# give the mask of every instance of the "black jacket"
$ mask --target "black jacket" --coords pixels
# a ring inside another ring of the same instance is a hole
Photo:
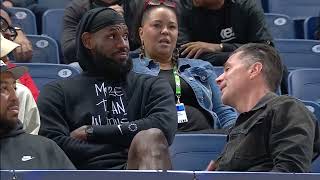
[[[167,90],[171,88],[166,81],[152,76],[138,74],[130,72],[127,79],[127,85],[123,85],[124,93],[124,101],[129,123],[121,124],[122,133],[118,128],[116,123],[110,125],[105,118],[101,118],[101,126],[96,126],[97,130],[94,129],[96,142],[84,142],[70,137],[70,132],[84,125],[92,125],[93,117],[106,116],[101,112],[103,107],[100,103],[104,100],[108,100],[108,95],[104,96],[103,93],[110,94],[109,82],[101,78],[90,76],[83,74],[75,78],[53,83],[44,87],[40,94],[38,101],[38,105],[41,118],[41,126],[39,134],[43,135],[54,140],[66,153],[78,169],[109,169],[113,168],[118,169],[123,167],[127,160],[127,151],[133,138],[139,131],[151,128],[158,128],[163,131],[170,145],[173,140],[177,126],[177,116],[173,92]]]
[[[193,5],[192,0],[180,0],[179,9],[180,13],[179,20],[179,29],[178,46],[190,42],[199,41],[218,44],[223,43],[224,47],[222,52],[231,52],[233,51],[243,44],[251,42],[272,44],[272,37],[268,31],[264,16],[263,11],[258,5],[257,7],[255,0],[225,0],[224,6],[218,10],[210,10],[205,8],[195,7]],[[208,53],[201,56],[200,59],[209,60],[217,53]],[[229,53],[220,53],[220,55],[226,54],[225,59]]]
[[[314,115],[300,102],[292,97],[284,96],[278,96],[273,93],[269,93],[261,99],[259,103],[249,112],[241,113],[238,118],[235,125],[231,130],[228,136],[228,141],[220,158],[217,159],[218,165],[217,170],[224,171],[263,171],[286,172],[309,172],[311,163],[320,153],[319,125]]]
[[[32,135],[25,133],[22,129],[22,124],[18,122],[18,126],[4,137],[0,137],[0,170],[26,170],[49,169],[54,169],[58,170],[67,169],[71,170],[75,168],[71,162],[68,158],[55,142],[42,136]]]

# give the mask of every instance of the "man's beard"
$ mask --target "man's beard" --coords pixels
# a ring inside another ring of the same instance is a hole
[[[18,124],[18,119],[16,120],[2,120],[4,119],[0,120],[0,136],[4,135],[9,132],[16,128]]]
[[[129,57],[125,62],[121,63],[115,61],[115,60],[108,57],[97,51],[96,52],[94,56],[93,54],[93,60],[95,67],[94,74],[96,74],[110,80],[125,80],[126,77],[129,72],[132,68],[132,61]]]

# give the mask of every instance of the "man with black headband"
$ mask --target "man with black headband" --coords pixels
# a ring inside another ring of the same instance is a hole
[[[77,62],[76,55],[76,34],[77,26],[80,20],[86,12],[92,9],[100,7],[109,7],[115,10],[123,15],[126,21],[130,34],[133,30],[134,23],[133,19],[135,16],[135,12],[137,12],[137,3],[141,0],[74,0],[66,7],[63,20],[64,21],[63,26],[63,30],[61,42],[64,56],[64,62],[67,63]],[[132,40],[129,40],[132,49],[134,45],[136,49],[138,47],[133,44]]]
[[[171,163],[169,158],[168,145],[171,144],[177,127],[177,118],[173,92],[166,90],[170,87],[166,81],[153,76],[138,74],[131,71],[132,63],[128,55],[129,48],[127,28],[121,15],[111,8],[98,8],[88,11],[81,20],[77,33],[77,55],[80,65],[85,72],[74,78],[52,83],[46,86],[41,92],[38,102],[41,120],[40,134],[55,140],[66,153],[78,169],[171,169]]]

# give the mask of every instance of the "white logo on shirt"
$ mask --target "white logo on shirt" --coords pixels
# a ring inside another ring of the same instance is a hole
[[[6,64],[1,60],[0,62],[0,66],[6,66]]]
[[[235,32],[234,34],[233,29],[231,26],[230,28],[226,28],[221,30],[220,35],[222,38],[221,42],[225,42],[229,41],[233,39],[235,39]]]
[[[34,159],[36,157],[28,156],[24,156],[20,159],[25,162],[26,161],[28,161]]]

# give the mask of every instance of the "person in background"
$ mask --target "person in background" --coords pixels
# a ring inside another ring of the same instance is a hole
[[[224,65],[224,73],[216,79],[222,92],[222,102],[233,107],[240,113],[234,127],[230,130],[227,143],[219,158],[214,162],[209,163],[208,170],[229,171],[241,171],[286,172],[305,173],[310,172],[311,162],[319,156],[320,150],[320,139],[319,124],[314,115],[307,109],[303,103],[293,97],[285,96],[279,96],[273,92],[279,85],[282,74],[282,64],[279,55],[275,49],[265,44],[258,44],[250,43],[242,46],[234,52]]]
[[[32,50],[32,45],[30,41],[26,36],[21,27],[12,27],[11,15],[11,14],[6,7],[4,7],[1,3],[1,7],[0,11],[1,17],[3,17],[6,21],[9,26],[13,28],[12,29],[11,31],[16,35],[12,35],[11,40],[20,45],[21,46],[13,51],[13,56],[16,62],[30,62],[32,58],[33,48]],[[5,24],[1,24],[1,28],[4,28],[8,26]]]
[[[244,44],[252,42],[273,45],[271,36],[268,30],[263,11],[256,3],[256,0],[180,0],[179,8],[180,12],[180,22],[178,44],[182,47],[181,55],[190,58],[199,58],[208,61],[215,66],[222,66],[232,52],[239,47]]]
[[[12,41],[15,40],[18,35],[17,29],[16,31],[15,28],[11,26],[11,21],[9,16],[7,12],[2,9],[0,10],[1,14],[0,19],[1,29],[0,33],[1,33],[3,37],[7,39]],[[30,92],[31,91],[34,98],[37,102],[37,99],[39,95],[39,91],[37,87],[31,77],[29,73],[27,73],[22,76],[22,77],[19,78],[19,82],[29,88]],[[10,67],[14,67],[15,65],[16,64],[11,63],[9,59],[8,54],[1,54],[1,57],[4,62]],[[16,52],[16,49],[20,49],[19,52],[21,49],[21,44],[19,44],[19,46],[14,49],[13,53]]]
[[[8,8],[15,7],[19,7],[26,8],[30,10],[35,14],[37,29],[38,34],[41,34],[42,30],[42,17],[45,11],[49,8],[38,4],[38,0],[1,0],[3,5]],[[65,0],[68,1],[70,0]]]
[[[19,109],[19,113],[18,118],[21,122],[26,133],[33,134],[37,135],[40,127],[40,117],[36,102],[35,101],[30,90],[25,86],[18,81],[16,84],[16,95],[18,98],[20,104]],[[13,51],[15,48],[19,47],[19,45],[11,41],[4,38],[1,33],[1,46],[0,44],[1,50],[1,59],[7,59],[6,55]],[[5,63],[5,61],[1,60],[2,63]]]
[[[210,63],[200,60],[184,58],[178,58],[178,53],[176,47],[175,49],[178,35],[178,24],[176,7],[176,3],[172,1],[168,1],[146,0],[144,8],[140,17],[140,26],[138,30],[142,46],[141,49],[142,52],[139,58],[133,60],[134,68],[135,72],[148,74],[161,77],[167,80],[170,84],[172,89],[176,96],[177,107],[178,111],[178,132],[207,132],[211,133],[223,129],[225,130],[233,126],[238,114],[231,108],[221,103],[221,93],[218,86],[215,81],[216,75],[213,67]]]
[[[231,53],[239,47],[247,43],[261,43],[273,46],[273,39],[268,29],[264,14],[262,8],[257,5],[256,0],[180,0],[179,7],[180,14],[179,19],[180,24],[179,31],[178,44],[181,50],[181,57],[198,58],[209,62],[214,66],[223,66]],[[281,84],[281,93],[286,94],[288,93],[287,80],[288,74],[287,67],[282,70],[284,75]]]
[[[0,151],[0,170],[37,170],[42,169],[49,170],[53,169],[58,170],[71,169],[75,169],[72,163],[55,142],[42,136],[31,135],[22,130],[22,123],[18,120],[19,108],[19,101],[16,95],[15,88],[16,90],[16,80],[28,70],[22,66],[10,68],[1,60],[0,63],[0,104],[1,102],[0,111],[0,142],[1,146]]]
[[[46,85],[41,92],[38,102],[41,120],[41,125],[39,134],[53,139],[65,152],[78,169],[172,169],[168,147],[172,143],[177,127],[177,118],[173,92],[168,90],[171,86],[161,78],[132,72],[132,62],[129,56],[128,28],[122,15],[110,8],[94,8],[86,13],[82,18],[77,33],[77,56],[84,73],[62,81],[57,81]]]

